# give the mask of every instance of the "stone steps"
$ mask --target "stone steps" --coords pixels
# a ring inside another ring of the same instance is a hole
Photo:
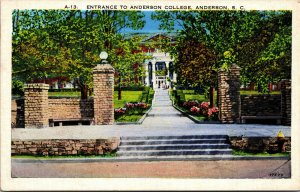
[[[120,145],[117,154],[119,158],[143,159],[143,158],[147,159],[151,158],[158,159],[178,157],[183,158],[189,158],[193,157],[198,158],[202,156],[208,157],[221,156],[231,156],[232,151],[229,144],[227,142],[227,135],[184,135],[182,136],[156,136],[134,137],[122,137]]]
[[[221,155],[225,154],[228,155],[232,153],[231,149],[217,149],[219,150],[211,149],[200,149],[202,150],[196,149],[192,150],[188,150],[184,149],[186,150],[159,150],[141,151],[120,151],[119,150],[118,155],[123,156],[163,156],[182,155]]]
[[[180,144],[176,145],[172,144],[162,144],[160,145],[151,145],[133,146],[121,146],[119,147],[119,151],[130,151],[141,150],[145,151],[156,150],[169,150],[190,149],[228,149],[230,145],[226,144]]]

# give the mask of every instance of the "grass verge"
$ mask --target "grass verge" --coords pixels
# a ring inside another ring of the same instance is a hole
[[[289,156],[290,154],[290,152],[276,153],[271,153],[263,152],[257,153],[247,152],[240,150],[235,150],[235,148],[232,152],[233,155],[240,156]]]
[[[256,91],[252,90],[254,91],[250,90],[240,90],[240,94],[243,95],[255,95],[270,94],[281,94],[280,91],[273,91],[269,93],[263,93]]]
[[[43,160],[51,159],[55,159],[59,158],[59,159],[79,158],[111,158],[117,157],[117,156],[116,152],[112,152],[114,153],[109,153],[101,155],[71,155],[55,156],[41,156],[25,155],[15,155],[10,157],[17,159],[19,158],[30,159],[45,159]]]
[[[140,120],[142,118],[143,114],[140,114],[126,115],[127,114],[123,115],[115,119],[117,123],[118,122],[136,122]]]

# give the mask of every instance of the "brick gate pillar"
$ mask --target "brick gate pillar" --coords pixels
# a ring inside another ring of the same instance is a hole
[[[93,84],[94,94],[94,114],[95,124],[98,125],[113,124],[114,122],[114,106],[113,102],[114,82],[114,73],[115,71],[113,67],[109,64],[98,64],[93,70],[93,80],[94,86]]]
[[[282,120],[282,124],[287,125],[291,125],[291,80],[282,80],[281,83],[281,110]]]
[[[25,128],[39,128],[48,127],[49,125],[48,104],[48,94],[49,84],[37,83],[35,84],[25,84],[24,88],[25,90],[24,97],[25,103],[24,101],[25,119]]]
[[[218,75],[218,100],[219,114],[219,118],[222,123],[239,123],[240,121],[241,106],[240,91],[240,69],[241,68],[234,64],[229,68],[228,72],[223,69],[219,70]]]

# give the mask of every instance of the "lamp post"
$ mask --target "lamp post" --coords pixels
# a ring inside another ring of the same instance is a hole
[[[102,51],[99,56],[101,60],[101,64],[106,64],[109,62],[106,60],[108,57],[108,53],[104,51]]]

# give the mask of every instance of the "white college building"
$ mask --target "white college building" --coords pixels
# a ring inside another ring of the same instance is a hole
[[[176,75],[174,71],[174,61],[171,57],[169,53],[162,52],[158,45],[157,47],[153,48],[143,48],[144,50],[143,51],[147,54],[153,57],[151,58],[153,59],[148,60],[147,59],[143,65],[146,72],[145,77],[145,85],[154,88],[167,88],[171,87],[172,83],[177,81],[176,80]],[[147,38],[142,41],[142,44],[147,42],[148,43],[152,41],[156,42],[164,38],[172,38],[167,36],[159,34],[157,34]]]

